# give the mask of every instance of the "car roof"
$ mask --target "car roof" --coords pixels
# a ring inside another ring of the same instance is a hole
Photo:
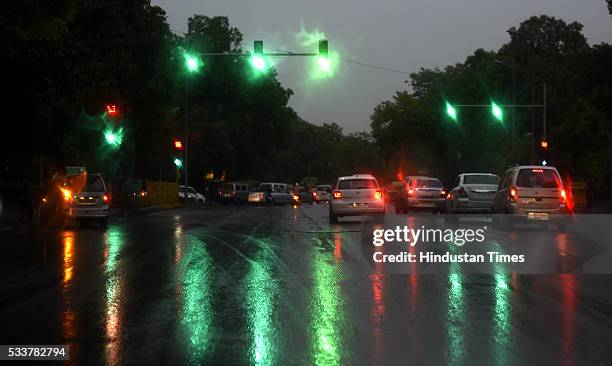
[[[506,171],[517,169],[544,169],[556,171],[558,172],[556,168],[551,166],[533,165],[515,165],[517,166],[512,166],[507,169]]]
[[[357,179],[376,179],[375,177],[369,174],[354,174],[350,176],[343,176],[338,178],[338,180]]]
[[[490,173],[460,173],[462,174],[458,174],[462,176],[471,175],[486,175],[497,176],[496,174]]]
[[[430,179],[439,180],[438,178],[426,176],[408,176],[407,175],[406,180],[411,179]]]

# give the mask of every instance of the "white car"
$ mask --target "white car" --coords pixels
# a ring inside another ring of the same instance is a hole
[[[315,202],[329,202],[331,199],[331,185],[318,185],[314,193],[314,198]]]
[[[270,192],[271,196],[271,202],[267,202],[270,204],[290,204],[292,199],[292,195],[289,191],[289,188],[287,184],[281,183],[266,182],[260,184],[257,190],[250,193],[248,197],[248,202],[251,204],[266,204],[266,191]]]
[[[200,193],[196,191],[193,187],[189,186],[186,187],[180,184],[179,189],[179,193],[178,191],[180,201],[185,202],[198,203],[196,204],[205,205],[205,196]]]
[[[348,216],[375,215],[385,215],[385,204],[382,191],[375,177],[368,174],[354,174],[356,175],[340,177],[337,182],[336,186],[332,193],[332,199],[329,206],[329,221],[333,224],[337,223],[339,217]]]

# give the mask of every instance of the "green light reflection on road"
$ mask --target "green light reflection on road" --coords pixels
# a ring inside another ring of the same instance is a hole
[[[495,310],[494,319],[494,356],[497,363],[503,365],[508,364],[508,348],[510,343],[511,317],[511,303],[510,303],[511,289],[509,283],[511,279],[509,274],[504,272],[501,264],[495,264],[493,269],[494,291]],[[502,248],[498,247],[498,251],[503,254]]]
[[[181,316],[181,323],[187,338],[187,355],[190,362],[195,364],[202,363],[209,352],[211,347],[211,337],[213,320],[212,316],[213,312],[212,287],[213,280],[212,275],[213,264],[206,247],[206,243],[192,236],[185,234],[188,245],[182,259],[181,265],[184,272],[182,283],[183,306]]]
[[[341,353],[342,339],[341,339],[344,315],[342,296],[339,285],[341,277],[339,269],[325,253],[315,251],[313,265],[313,290],[311,306],[312,311],[313,343],[314,351],[313,349],[314,364],[319,365],[341,365]]]
[[[121,303],[120,301],[123,282],[125,281],[118,266],[120,253],[124,245],[124,240],[123,233],[120,228],[111,226],[105,234],[104,239],[105,275],[106,273],[105,292],[105,325],[107,341],[107,346],[105,350],[106,362],[107,365],[115,365],[121,363],[119,351],[121,346],[121,328],[122,324],[121,313]]]
[[[461,266],[456,263],[451,263],[449,268],[448,285],[448,296],[447,321],[449,364],[454,365],[461,364],[463,360],[465,346],[463,336],[464,326],[464,303],[463,276]],[[450,252],[456,252],[457,246],[451,243],[450,247]]]
[[[274,304],[279,291],[278,284],[271,271],[270,264],[273,260],[267,253],[264,248],[250,263],[251,267],[246,283],[246,303],[248,322],[252,340],[250,352],[250,360],[252,365],[270,365],[275,364],[277,347],[275,343],[277,330],[274,325],[273,317],[274,309]],[[262,247],[266,247],[266,242],[260,242]]]

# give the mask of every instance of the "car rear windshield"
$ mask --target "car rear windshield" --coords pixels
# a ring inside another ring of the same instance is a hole
[[[436,179],[418,179],[417,182],[417,187],[432,188],[442,188],[442,185],[440,181]]]
[[[558,188],[560,185],[560,181],[555,171],[548,169],[521,169],[519,172],[516,185],[519,187],[532,188]]]
[[[221,190],[224,191],[228,192],[229,191],[234,191],[234,185],[232,184],[227,184],[227,183],[222,185]]]
[[[317,186],[316,190],[319,191],[331,192],[331,186]]]
[[[338,189],[377,189],[378,187],[376,180],[372,179],[348,179],[344,180],[340,180],[338,184]]]
[[[499,183],[499,177],[498,177],[494,175],[465,175],[464,178],[464,184],[483,184],[498,185]]]

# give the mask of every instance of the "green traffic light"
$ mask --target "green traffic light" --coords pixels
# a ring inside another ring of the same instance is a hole
[[[108,128],[108,129],[104,131],[104,136],[106,143],[110,145],[115,148],[117,148],[121,145],[123,137],[123,131],[121,128],[116,131],[111,130],[113,129]]]
[[[188,71],[193,73],[198,72],[202,65],[202,63],[199,57],[195,55],[187,53],[184,53],[185,63],[185,65]]]
[[[503,111],[495,102],[491,102],[491,111],[494,117],[499,121],[503,121]]]
[[[446,102],[446,112],[449,117],[454,121],[456,122],[458,119],[457,109],[448,102]]]
[[[317,61],[319,66],[323,71],[328,72],[331,70],[331,61],[327,58],[329,57],[319,56]]]
[[[181,159],[177,158],[175,158],[174,161],[174,163],[177,168],[181,168],[183,164]]]
[[[254,68],[259,71],[265,71],[267,67],[267,63],[265,59],[261,56],[259,55],[255,55],[251,57],[251,63]]]

